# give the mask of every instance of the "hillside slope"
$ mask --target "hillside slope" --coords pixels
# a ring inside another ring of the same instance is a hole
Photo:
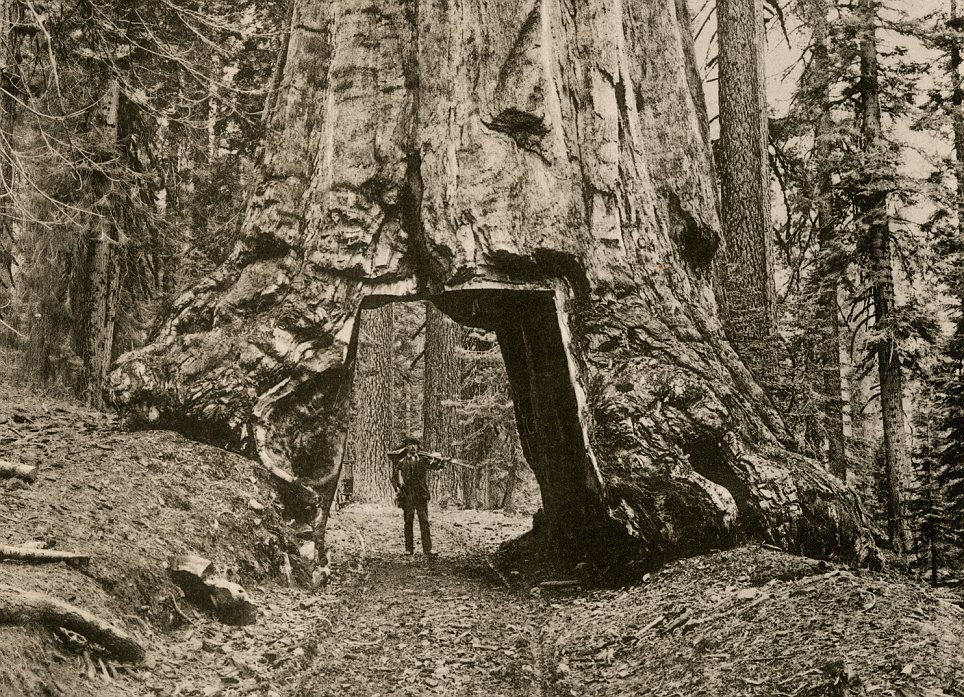
[[[140,666],[124,666],[44,629],[0,626],[0,695],[267,695],[620,695],[887,695],[939,697],[964,695],[964,613],[950,600],[895,574],[848,570],[754,545],[671,563],[629,588],[597,589],[539,587],[546,574],[519,554],[499,555],[497,543],[523,533],[530,521],[493,512],[433,511],[436,546],[443,556],[435,563],[401,555],[401,519],[396,509],[354,505],[333,513],[328,536],[334,555],[332,583],[323,591],[288,586],[280,573],[286,552],[294,562],[298,543],[282,520],[269,483],[253,462],[164,431],[125,432],[112,417],[16,386],[9,374],[0,384],[0,457],[40,467],[34,484],[0,480],[0,544],[43,542],[91,554],[88,568],[0,562],[0,584],[51,594],[126,628],[148,647],[148,659]],[[258,625],[226,627],[189,605],[168,579],[163,566],[170,555],[192,551],[214,560],[221,574],[244,584],[260,608]]]

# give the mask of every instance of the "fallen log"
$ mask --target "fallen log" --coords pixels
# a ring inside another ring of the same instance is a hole
[[[542,582],[538,584],[540,588],[545,589],[558,590],[565,589],[578,588],[581,583],[577,580],[573,579],[571,580],[551,580]]]
[[[40,549],[33,547],[20,547],[0,545],[0,560],[11,560],[35,563],[55,563],[63,561],[69,564],[85,566],[89,563],[89,556],[85,554],[67,551],[44,549]]]
[[[173,581],[184,593],[186,598],[212,613],[216,618],[225,623],[235,625],[254,624],[257,620],[257,608],[241,585],[213,576],[214,568],[213,563],[206,559],[196,555],[181,555],[169,559],[168,570]]]
[[[17,625],[38,624],[52,629],[63,628],[84,636],[88,641],[97,644],[119,660],[140,663],[145,658],[145,650],[133,636],[124,630],[82,609],[51,596],[27,591],[0,584],[0,624]]]
[[[18,478],[32,482],[36,480],[38,467],[34,466],[26,465],[15,463],[5,460],[0,460],[0,478]]]

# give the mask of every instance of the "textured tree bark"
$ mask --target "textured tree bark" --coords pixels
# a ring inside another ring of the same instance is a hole
[[[461,458],[462,454],[458,445],[462,436],[458,414],[456,407],[445,402],[457,401],[461,397],[463,372],[462,361],[459,351],[463,344],[464,329],[443,314],[432,303],[426,305],[424,365],[423,445],[429,452],[439,452],[446,457]],[[433,499],[440,502],[448,499],[468,505],[463,468],[450,463],[434,475],[432,486]]]
[[[78,282],[75,287],[73,333],[74,350],[83,363],[79,378],[79,388],[88,404],[95,407],[102,407],[104,391],[114,356],[115,323],[120,292],[121,273],[119,247],[112,221],[110,209],[102,211],[102,217],[94,218],[86,244],[80,249],[83,271],[76,274]],[[108,82],[101,113],[101,124],[106,142],[116,145],[118,141],[118,122],[120,99],[120,86],[116,78],[111,77]],[[100,182],[106,189],[112,185],[108,182]],[[107,175],[95,175],[105,179]]]
[[[776,301],[770,205],[770,181],[768,157],[768,132],[763,62],[764,40],[762,0],[720,0],[717,4],[719,47],[720,180],[722,225],[726,240],[720,272],[723,292],[724,323],[728,337],[753,374],[774,397],[780,380],[776,352]]]
[[[0,0],[0,38],[2,42],[0,58],[0,137],[0,286],[9,288],[13,286],[12,269],[14,259],[12,253],[15,237],[13,222],[13,201],[15,189],[15,154],[13,144],[18,111],[17,100],[22,94],[19,48],[22,33],[18,28],[21,22],[22,4],[13,0]]]
[[[831,471],[838,477],[845,480],[847,472],[846,447],[841,379],[839,315],[837,284],[818,279],[821,284],[817,315],[819,324],[816,356],[820,373],[817,382],[817,391],[820,395],[827,443],[827,461]],[[819,116],[814,129],[818,172],[816,181],[818,241],[824,252],[831,245],[835,232],[831,202],[832,190],[832,173],[830,167],[830,136],[833,128],[830,101],[830,66],[828,50],[828,7],[825,0],[814,0],[810,5],[810,18],[813,28],[813,56],[811,68],[816,78],[816,96],[819,101]]]
[[[122,358],[112,376],[111,399],[132,418],[172,427],[292,470],[317,492],[316,548],[323,551],[325,519],[339,475],[359,308],[394,298],[430,299],[457,322],[495,330],[505,359],[524,452],[541,485],[548,530],[563,560],[652,561],[754,538],[817,555],[859,556],[866,546],[865,524],[852,493],[808,460],[782,449],[783,425],[720,332],[711,264],[720,237],[705,114],[685,4],[604,0],[434,4],[383,0],[298,1],[257,187],[247,209],[242,241],[224,267],[181,297],[151,344]]]
[[[394,307],[390,304],[363,312],[359,326],[358,367],[355,374],[354,390],[357,401],[357,411],[354,435],[353,498],[360,501],[389,502],[394,496],[391,484],[391,464],[386,454],[394,447],[395,434],[393,412],[395,392],[394,379]]]
[[[873,289],[875,331],[879,333],[877,352],[883,434],[883,449],[885,473],[887,484],[890,541],[898,555],[906,558],[912,552],[913,542],[906,499],[914,485],[909,455],[903,401],[903,379],[892,322],[896,302],[893,275],[893,255],[886,189],[871,181],[857,205],[867,229]],[[876,37],[877,9],[876,0],[860,0],[860,10],[864,24],[860,38],[861,72],[860,86],[861,108],[861,125],[864,152],[871,161],[878,156],[882,135]]]

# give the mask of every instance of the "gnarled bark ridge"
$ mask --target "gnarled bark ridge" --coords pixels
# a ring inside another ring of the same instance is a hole
[[[400,0],[296,1],[287,57],[272,106],[257,188],[248,205],[241,243],[220,271],[181,297],[151,345],[123,356],[112,376],[112,402],[146,422],[173,427],[294,472],[320,496],[316,532],[319,544],[340,469],[358,309],[398,299],[429,298],[456,320],[496,331],[505,358],[525,454],[538,478],[553,540],[574,559],[628,554],[652,559],[730,544],[748,536],[813,554],[851,556],[863,543],[863,521],[851,493],[813,463],[781,449],[782,424],[720,332],[710,266],[720,239],[705,114],[684,1],[623,3],[616,0],[411,3]]]

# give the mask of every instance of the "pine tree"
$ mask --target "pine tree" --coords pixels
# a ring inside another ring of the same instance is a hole
[[[21,49],[25,27],[23,4],[14,0],[0,0],[0,287],[10,288],[13,282],[11,270],[13,259],[12,251],[15,237],[14,228],[15,210],[14,199],[16,195],[14,143],[18,111],[18,101],[23,99],[28,91],[21,67],[23,57]]]
[[[964,259],[964,90],[961,85],[961,40],[964,18],[958,16],[956,0],[951,0],[945,49],[949,55],[949,80],[951,87],[950,118],[954,136],[954,157],[953,168],[955,188],[950,207],[954,210],[953,225],[944,250],[949,261],[945,276],[949,292],[956,304],[956,317],[952,335],[945,348],[939,401],[941,429],[937,458],[939,462],[938,475],[941,528],[936,526],[932,532],[936,543],[944,542],[953,545],[959,550],[964,549],[964,267],[962,263]]]
[[[99,403],[105,370],[119,352],[144,342],[154,314],[172,299],[176,291],[226,257],[233,245],[227,216],[236,218],[241,207],[245,163],[253,159],[265,96],[265,74],[271,72],[280,38],[273,25],[287,4],[211,2],[203,11],[176,3],[74,1],[49,4],[44,14],[27,13],[43,27],[30,26],[31,74],[19,76],[33,102],[18,124],[17,147],[10,158],[20,175],[18,216],[25,221],[17,244],[24,254],[11,304],[26,337],[25,361],[36,376],[70,382],[93,404]],[[219,163],[231,161],[213,188],[184,186],[213,103]],[[185,234],[183,221],[199,210],[207,225]]]
[[[776,302],[769,188],[767,114],[763,66],[763,0],[719,0],[717,5],[719,44],[719,91],[720,113],[719,167],[722,221],[726,244],[720,270],[725,323],[728,337],[761,384],[774,393],[780,380],[775,359]]]
[[[872,429],[875,442],[884,441],[879,453],[882,485],[880,494],[887,504],[890,529],[897,551],[908,555],[914,547],[907,506],[916,488],[910,454],[918,445],[910,440],[903,403],[915,393],[917,382],[926,378],[939,333],[936,319],[934,258],[925,230],[907,219],[902,210],[934,195],[925,181],[902,172],[901,163],[908,146],[900,141],[894,126],[913,123],[918,113],[907,95],[917,93],[927,66],[910,60],[905,44],[921,40],[922,26],[889,7],[883,19],[878,3],[865,1],[852,5],[815,1],[800,5],[812,36],[804,58],[805,69],[791,109],[780,130],[778,174],[787,194],[787,220],[780,247],[789,271],[788,306],[794,309],[795,357],[813,377],[814,410],[821,415],[822,426],[814,431],[814,440],[823,442],[829,466],[838,473],[852,452],[858,486],[870,472],[861,463],[861,444],[848,445],[843,437],[844,415],[838,354],[841,344],[849,348],[853,379],[858,385],[876,375],[870,396],[850,407],[863,421],[878,420]],[[887,46],[879,51],[879,25],[885,25]]]
[[[355,373],[353,388],[355,422],[352,427],[354,460],[351,472],[344,476],[351,476],[353,496],[358,501],[387,502],[392,500],[391,467],[387,454],[395,444],[395,430],[393,408],[395,394],[394,305],[386,305],[360,313]]]
[[[462,453],[477,469],[466,474],[472,476],[473,487],[477,492],[475,499],[481,507],[511,509],[519,507],[525,509],[534,508],[534,501],[526,500],[527,490],[532,488],[533,476],[522,456],[505,366],[498,346],[492,333],[472,329],[466,337],[463,362],[466,367],[463,399],[459,406],[459,417],[462,423]]]
[[[426,303],[424,369],[423,443],[428,450],[440,452],[447,457],[461,458],[462,422],[457,408],[462,395],[463,381],[462,353],[465,330],[430,303]],[[448,464],[434,476],[432,485],[434,498],[438,501],[451,500],[472,508],[470,475],[454,464]]]
[[[855,206],[864,238],[866,261],[870,277],[874,321],[876,353],[884,436],[883,449],[889,512],[889,537],[899,555],[910,555],[913,545],[907,509],[907,499],[912,477],[904,408],[904,379],[898,353],[895,322],[896,303],[893,262],[895,252],[888,206],[889,195],[892,185],[887,179],[889,162],[882,171],[880,164],[891,156],[882,136],[880,81],[877,41],[877,0],[860,0],[859,15],[862,22],[860,33],[860,77],[858,85],[863,174],[855,200]]]
[[[846,449],[841,392],[840,336],[838,298],[839,289],[836,275],[832,272],[833,260],[820,254],[816,273],[817,325],[816,341],[817,385],[827,445],[827,459],[831,472],[846,480]],[[831,95],[828,15],[829,11],[826,0],[816,0],[812,10],[813,40],[811,73],[813,80],[814,99],[817,109],[813,132],[815,168],[815,191],[817,239],[820,250],[832,253],[835,231],[832,198],[832,165],[830,149],[834,130],[830,103]]]

